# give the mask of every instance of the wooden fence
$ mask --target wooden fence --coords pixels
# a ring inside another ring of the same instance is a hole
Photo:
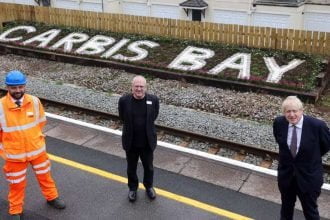
[[[92,12],[44,7],[14,4],[0,3],[0,22],[19,20],[42,22],[50,24],[80,27],[101,30],[108,30],[116,32],[133,33],[151,35],[157,35],[191,40],[215,42],[260,48],[268,48],[302,52],[326,55],[330,55],[330,33],[326,32],[307,31],[301,30],[260,27],[202,22],[169,19],[127,15]]]

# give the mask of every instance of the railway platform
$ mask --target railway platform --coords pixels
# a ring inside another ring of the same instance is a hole
[[[126,183],[126,164],[124,152],[121,147],[121,137],[119,131],[97,126],[50,114],[48,114],[48,123],[45,130],[47,137],[47,147],[52,163],[52,173],[59,189],[61,196],[67,203],[67,208],[61,211],[55,210],[47,205],[42,196],[33,174],[29,168],[28,185],[26,193],[24,219],[33,220],[59,219],[63,220],[88,219],[209,219],[278,219],[280,208],[280,199],[274,171],[256,167],[205,153],[165,143],[160,142],[155,152],[155,173],[154,184],[158,197],[153,202],[148,199],[141,184],[138,193],[138,200],[134,203],[130,203],[127,198],[128,189]],[[0,219],[8,219],[7,211],[8,205],[6,200],[8,189],[2,171],[0,177],[0,207]],[[320,213],[323,219],[330,219],[330,194],[328,185],[324,185],[322,194],[319,200]],[[295,219],[304,219],[299,203],[295,212]],[[142,176],[142,170],[140,165],[139,170],[140,181]],[[0,161],[1,168],[4,161]]]

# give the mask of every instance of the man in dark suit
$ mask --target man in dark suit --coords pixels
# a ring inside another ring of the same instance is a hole
[[[129,191],[128,198],[130,202],[134,202],[137,198],[138,178],[136,171],[139,158],[140,158],[144,169],[144,176],[143,183],[146,189],[147,196],[152,200],[156,198],[156,193],[153,187],[153,176],[154,172],[153,165],[153,151],[155,150],[157,143],[157,138],[155,125],[155,121],[159,112],[159,100],[155,95],[147,94],[146,91],[147,90],[146,79],[142,76],[135,76],[132,81],[132,93],[130,94],[124,95],[119,99],[118,108],[120,118],[123,122],[123,126],[122,143],[123,147],[126,152],[128,183]]]
[[[300,199],[306,220],[313,220],[320,219],[317,204],[317,199],[321,192],[321,187],[323,183],[323,175],[322,156],[330,149],[330,132],[325,122],[309,116],[303,115],[303,103],[295,96],[288,96],[282,104],[282,109],[284,116],[277,117],[273,124],[273,131],[275,139],[279,146],[278,184],[281,195],[282,204],[281,207],[281,220],[289,220],[293,219],[294,208],[296,200],[296,195]]]

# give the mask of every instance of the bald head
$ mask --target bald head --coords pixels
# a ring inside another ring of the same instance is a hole
[[[132,85],[137,82],[143,82],[146,86],[146,79],[142,76],[140,75],[135,76],[132,80]]]
[[[139,76],[135,76],[132,81],[132,93],[134,97],[134,98],[139,99],[143,99],[145,95],[147,89],[147,85],[146,80],[143,76],[137,75]]]

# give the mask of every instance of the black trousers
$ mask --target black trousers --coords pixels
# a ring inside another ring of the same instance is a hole
[[[318,191],[302,192],[297,185],[297,181],[294,177],[289,187],[284,189],[280,189],[281,195],[282,204],[281,207],[281,220],[292,220],[293,218],[294,209],[297,195],[302,205],[304,215],[306,219],[307,220],[319,220],[320,218],[318,210],[317,202],[317,198],[319,197],[321,190],[321,189]]]
[[[147,188],[153,187],[153,177],[154,173],[153,162],[153,151],[149,148],[137,148],[131,147],[133,148],[128,151],[126,151],[127,169],[128,182],[128,186],[130,190],[137,190],[139,181],[138,179],[137,172],[137,166],[139,157],[143,165],[144,173],[143,183],[146,189]]]

